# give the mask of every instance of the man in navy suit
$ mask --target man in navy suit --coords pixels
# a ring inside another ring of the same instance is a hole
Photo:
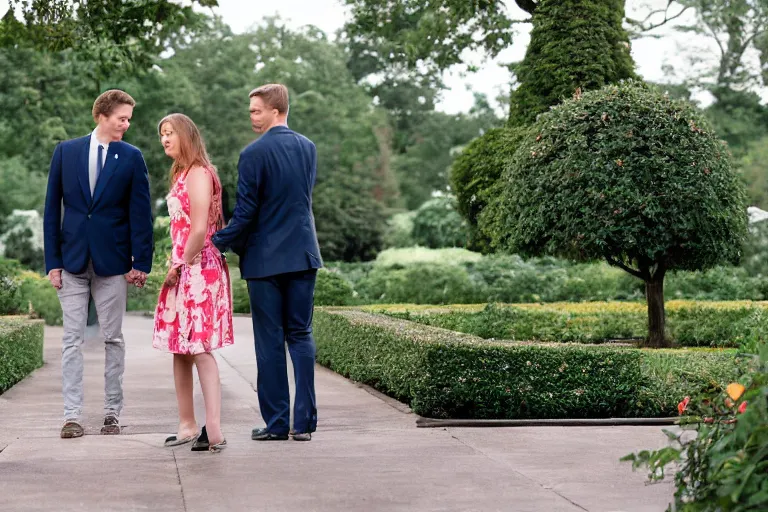
[[[253,129],[262,136],[241,152],[238,167],[239,174],[235,208],[229,225],[214,235],[212,241],[222,252],[231,247],[239,253],[242,278],[247,279],[252,316],[257,362],[257,389],[261,413],[267,426],[252,430],[252,440],[287,440],[290,429],[290,401],[285,350],[287,344],[294,370],[295,388],[293,440],[309,441],[316,428],[317,416],[314,383],[315,345],[312,333],[313,298],[317,269],[322,266],[312,209],[312,193],[316,178],[317,157],[315,145],[308,139],[287,127],[289,105],[287,87],[269,83],[250,92],[250,116]]]
[[[106,345],[104,422],[101,434],[120,434],[119,417],[123,403],[122,383],[125,364],[125,350],[122,329],[122,321],[126,306],[128,283],[142,288],[151,269],[153,231],[147,167],[140,150],[120,140],[129,127],[135,102],[126,92],[111,89],[99,96],[91,110],[97,128],[87,136],[62,142],[56,146],[51,162],[44,213],[44,245],[46,269],[51,284],[56,288],[63,312],[62,382],[65,407],[61,438],[82,437],[83,379],[83,356],[81,351],[88,314],[89,296],[93,296]]]

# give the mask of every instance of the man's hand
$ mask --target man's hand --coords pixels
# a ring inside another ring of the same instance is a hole
[[[53,269],[48,273],[48,278],[53,287],[58,290],[62,288],[62,269]]]
[[[125,274],[125,278],[128,283],[133,285],[139,288],[141,288],[145,285],[147,277],[146,273],[139,271],[133,268],[129,273]]]

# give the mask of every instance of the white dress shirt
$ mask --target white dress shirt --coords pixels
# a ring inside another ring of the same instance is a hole
[[[97,132],[95,128],[91,135],[89,154],[89,183],[92,198],[94,192],[97,180],[97,165],[98,147],[100,144],[103,148],[102,153],[102,172],[106,161],[109,142],[104,142],[97,139]]]

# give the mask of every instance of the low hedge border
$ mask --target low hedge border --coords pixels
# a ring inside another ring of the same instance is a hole
[[[479,306],[458,306],[430,307],[403,305],[388,307],[366,307],[367,311],[377,311],[396,317],[476,335],[486,339],[514,339],[587,343],[597,343],[618,339],[639,339],[647,336],[647,305],[635,303],[599,302],[567,304],[494,304]],[[742,301],[711,303],[691,301],[671,301],[667,308],[667,333],[680,346],[699,346],[749,348],[768,338],[768,309],[764,302],[746,302]]]
[[[43,365],[44,322],[40,320],[32,320],[22,317],[0,317],[0,394],[6,391],[33,371]]]
[[[410,405],[414,412],[422,417],[474,419],[532,419],[638,417],[667,417],[675,415],[678,401],[696,388],[722,385],[736,378],[748,364],[736,358],[734,351],[696,350],[657,351],[636,349],[626,345],[584,345],[580,344],[488,341],[474,336],[347,308],[317,308],[314,319],[318,363],[354,380],[371,386]]]

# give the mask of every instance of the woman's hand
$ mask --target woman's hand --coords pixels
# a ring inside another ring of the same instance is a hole
[[[186,264],[191,266],[196,265],[201,263],[202,257],[202,253],[198,252],[195,256],[190,259],[185,250],[185,253],[183,257],[184,261]]]
[[[164,282],[164,286],[171,287],[175,287],[178,282],[181,269],[180,265],[169,269]]]

